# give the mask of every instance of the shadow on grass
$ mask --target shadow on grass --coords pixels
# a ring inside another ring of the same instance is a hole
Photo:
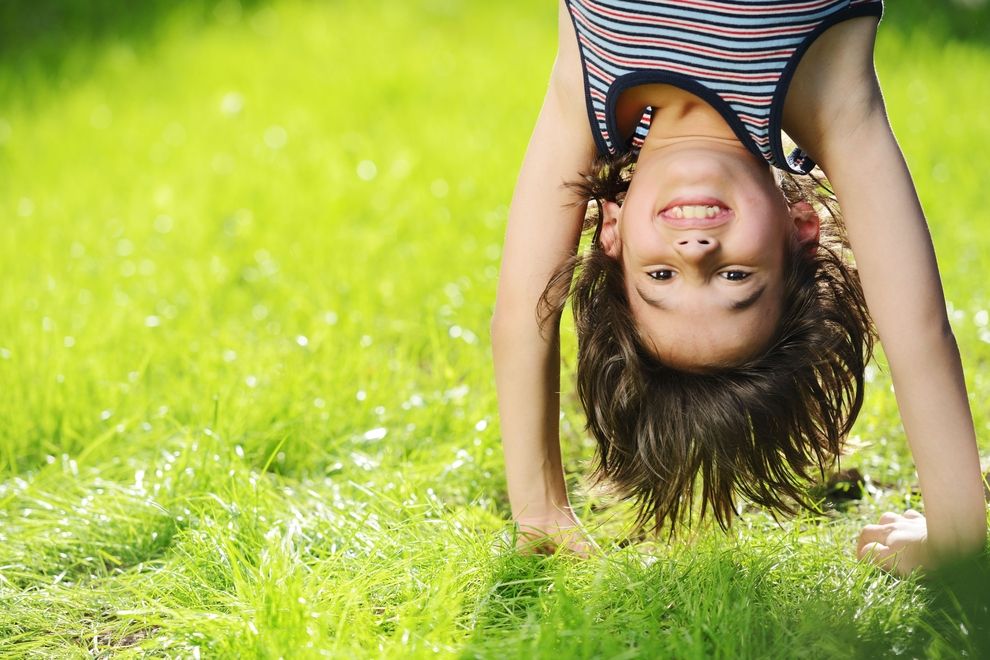
[[[462,657],[756,657],[868,658],[945,656],[990,657],[990,612],[985,594],[990,593],[990,573],[985,559],[953,566],[919,583],[904,583],[878,571],[857,573],[863,580],[851,585],[847,569],[822,567],[823,574],[805,574],[785,557],[779,562],[770,554],[703,553],[689,559],[660,559],[649,565],[633,555],[613,556],[600,563],[560,558],[524,557],[508,553],[496,564],[491,584],[474,613],[473,635]],[[839,570],[841,574],[828,576],[828,570]]]
[[[926,621],[934,641],[932,655],[936,657],[955,657],[990,658],[990,554],[986,553],[980,556],[960,561],[946,566],[931,574],[925,581],[932,595],[932,602]]]

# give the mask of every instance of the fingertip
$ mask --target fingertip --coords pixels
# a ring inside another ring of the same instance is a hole
[[[900,559],[897,552],[890,552],[885,556],[879,556],[877,557],[882,560],[878,564],[883,570],[894,573]]]
[[[861,546],[870,541],[877,541],[886,539],[891,530],[890,524],[867,524],[861,529],[858,540],[858,545]]]
[[[890,548],[878,541],[872,541],[862,546],[859,550],[858,555],[858,559],[862,561],[866,560],[875,563],[879,560],[884,560],[889,556]]]

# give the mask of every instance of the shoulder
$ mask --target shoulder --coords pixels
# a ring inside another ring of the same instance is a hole
[[[584,74],[579,51],[577,37],[566,0],[559,0],[558,13],[558,46],[556,58],[551,76],[550,85],[553,92],[560,96],[565,106],[572,106],[580,110],[584,109]]]
[[[806,151],[817,161],[818,143],[837,132],[882,108],[883,102],[876,76],[873,57],[878,21],[876,16],[864,16],[846,20],[831,27],[818,37],[805,53],[796,69],[788,90],[784,108],[783,129]]]
[[[875,16],[860,16],[842,21],[830,27],[817,37],[804,54],[794,75],[793,84],[806,91],[811,87],[840,77],[845,78],[853,77],[873,70],[873,55],[879,19]]]

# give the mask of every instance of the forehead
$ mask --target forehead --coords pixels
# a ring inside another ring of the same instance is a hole
[[[775,334],[779,323],[782,305],[779,290],[775,287],[748,309],[741,311],[729,310],[714,302],[708,304],[702,302],[666,310],[648,306],[635,291],[631,292],[630,305],[638,331],[646,347],[661,361],[676,368],[689,369],[701,369],[736,365],[757,355],[765,349]]]

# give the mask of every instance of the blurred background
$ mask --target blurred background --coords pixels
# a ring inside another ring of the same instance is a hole
[[[529,0],[187,0],[2,0],[0,21],[0,655],[117,649],[146,642],[191,653],[206,637],[216,654],[295,657],[304,642],[354,655],[391,650],[501,652],[511,638],[528,658],[541,629],[589,635],[604,615],[548,605],[536,587],[520,602],[490,590],[518,582],[490,567],[489,542],[509,519],[487,337],[507,208],[519,163],[544,91],[555,48],[556,4]],[[930,220],[955,331],[961,345],[984,459],[990,456],[990,242],[985,201],[990,158],[990,5],[983,1],[888,0],[877,46],[877,62],[890,114]],[[878,597],[872,582],[842,582],[854,529],[883,509],[919,506],[916,480],[882,359],[869,371],[870,391],[843,465],[859,469],[869,484],[869,499],[798,552],[796,561],[834,562],[825,587],[815,577],[814,612],[889,636],[912,630],[919,601],[911,586]],[[581,479],[594,453],[572,387],[574,337],[565,323],[562,444],[573,501],[604,544],[622,539],[618,509],[603,509]],[[784,646],[763,655],[791,655],[833,628],[798,626],[798,587],[780,602]],[[650,633],[651,622],[619,618],[603,639]],[[642,588],[601,586],[601,594],[661,598],[645,577]],[[600,585],[579,569],[559,584]],[[753,513],[741,533],[762,534],[764,519]],[[862,614],[858,599],[867,592],[878,615]],[[718,601],[749,603],[750,591]],[[719,655],[709,638],[697,652]],[[333,625],[310,625],[321,611]]]
[[[109,0],[8,0],[0,5],[0,179],[2,308],[0,365],[8,384],[0,409],[10,421],[0,433],[0,468],[15,473],[63,450],[76,450],[110,425],[105,413],[137,423],[164,405],[182,424],[227,408],[238,433],[260,434],[259,455],[288,424],[325,424],[332,411],[301,408],[299,400],[333,402],[326,383],[353,382],[352,370],[376,372],[369,387],[393,387],[379,367],[393,364],[399,389],[418,392],[437,375],[437,333],[464,355],[490,406],[486,338],[506,204],[554,52],[554,7],[447,0],[378,3],[245,0],[122,3]],[[983,309],[982,279],[963,274],[984,260],[981,241],[952,239],[973,222],[943,224],[943,218],[971,217],[969,189],[978,190],[987,145],[986,78],[978,63],[990,44],[990,6],[981,1],[889,0],[877,55],[891,114],[928,206],[948,282],[960,314],[971,316]],[[247,420],[259,412],[248,376],[280,398],[270,432]],[[330,367],[317,351],[331,352],[339,362]],[[334,433],[350,430],[351,409]]]

